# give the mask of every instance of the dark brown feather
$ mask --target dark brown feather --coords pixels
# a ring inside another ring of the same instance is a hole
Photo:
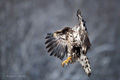
[[[45,43],[46,44],[55,39],[53,36],[52,38],[48,39]]]
[[[56,54],[57,50],[58,52],[59,45],[60,44],[58,44],[51,53],[50,56],[53,56],[51,55]]]
[[[88,37],[88,35],[86,35],[85,39],[85,43],[83,44],[86,44],[87,48],[87,51],[91,46],[91,45],[90,41]]]
[[[52,35],[52,33],[47,33],[47,35]]]
[[[47,39],[52,37],[52,35],[48,35],[44,38]]]
[[[51,49],[52,51],[55,46],[52,46],[48,49],[48,53],[49,51],[50,53]]]
[[[46,48],[50,48],[48,47],[55,45],[53,44],[57,44],[55,42],[57,41],[51,41],[47,46]]]

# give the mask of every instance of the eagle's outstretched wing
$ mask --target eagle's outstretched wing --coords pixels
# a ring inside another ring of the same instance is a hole
[[[47,39],[45,43],[45,44],[49,44],[45,47],[50,49],[48,49],[48,52],[51,52],[50,56],[51,55],[52,56],[53,55],[61,59],[62,61],[65,55],[65,53],[66,55],[68,50],[67,47],[68,49],[67,43],[68,43],[67,39],[67,35],[68,31],[72,28],[68,27],[65,27],[64,29],[57,31],[52,34],[53,33],[48,33],[45,39]]]

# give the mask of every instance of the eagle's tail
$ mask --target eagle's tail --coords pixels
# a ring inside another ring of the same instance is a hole
[[[81,64],[84,70],[89,77],[90,77],[91,73],[91,69],[90,64],[86,55],[85,54],[81,54],[79,61]]]

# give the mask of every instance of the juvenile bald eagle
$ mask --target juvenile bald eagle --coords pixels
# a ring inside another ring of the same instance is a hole
[[[70,63],[70,64],[76,62],[82,63],[81,64],[82,66],[87,75],[89,76],[91,75],[91,71],[90,64],[86,55],[88,50],[90,47],[91,46],[88,36],[87,28],[86,28],[84,19],[82,18],[80,10],[77,11],[77,15],[79,23],[79,24],[73,27],[74,28],[66,27],[65,28],[61,30],[57,30],[56,32],[52,33],[48,33],[45,39],[46,39],[46,40],[45,44],[49,44],[45,47],[48,48],[48,52],[52,52],[50,54],[50,56],[53,56],[54,54],[54,56],[59,58],[59,59],[63,60],[63,59],[66,54],[67,59],[66,60],[62,62],[62,66],[63,68],[65,63],[66,65]]]

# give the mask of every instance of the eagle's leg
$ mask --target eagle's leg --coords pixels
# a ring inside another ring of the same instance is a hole
[[[62,66],[63,68],[65,63],[66,65],[70,62],[72,62],[72,57],[71,56],[69,57],[64,61],[62,62]]]

